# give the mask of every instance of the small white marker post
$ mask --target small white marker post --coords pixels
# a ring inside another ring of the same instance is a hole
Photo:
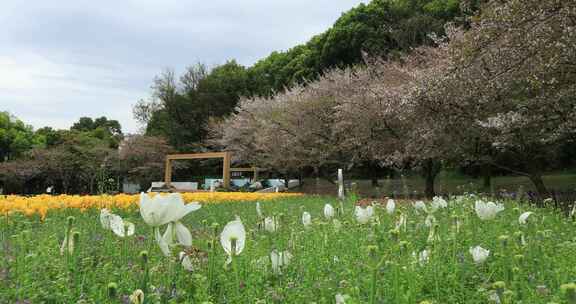
[[[344,199],[344,192],[343,173],[343,169],[338,169],[338,200],[339,198],[342,202]]]

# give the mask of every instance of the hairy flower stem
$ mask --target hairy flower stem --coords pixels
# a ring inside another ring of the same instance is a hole
[[[370,293],[370,304],[374,304],[377,303],[376,300],[376,293],[378,269],[379,267],[377,266],[372,269],[372,279]]]
[[[236,301],[234,302],[241,303],[240,281],[239,278],[237,263],[238,263],[237,258],[238,257],[233,254],[232,256],[232,260],[231,265],[232,263],[232,269],[234,273],[235,281],[235,288],[234,288],[236,292]]]

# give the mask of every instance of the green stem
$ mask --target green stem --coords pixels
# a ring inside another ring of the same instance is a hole
[[[234,274],[235,280],[235,286],[234,290],[236,291],[236,303],[241,303],[240,299],[241,299],[240,287],[240,283],[238,271],[237,266],[237,255],[236,257],[233,253],[232,258],[232,266]]]
[[[370,304],[375,304],[376,302],[376,294],[377,280],[378,268],[377,266],[373,268],[372,275],[372,279],[370,295]]]

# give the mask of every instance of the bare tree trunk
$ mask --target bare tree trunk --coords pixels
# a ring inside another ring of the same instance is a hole
[[[428,199],[432,199],[436,194],[434,189],[434,185],[435,179],[440,171],[441,165],[439,162],[432,159],[428,159],[423,162],[422,168],[422,172],[425,180],[425,195]]]
[[[484,191],[490,191],[491,189],[491,181],[492,169],[490,164],[488,163],[483,163],[482,166],[481,170],[483,182],[482,189],[483,187]]]
[[[533,184],[537,192],[539,198],[543,200],[550,197],[550,193],[543,181],[542,176],[540,173],[533,173],[528,176],[531,181]]]
[[[315,191],[313,191],[317,194],[319,193],[320,185],[320,174],[319,169],[318,167],[314,167],[315,183]]]

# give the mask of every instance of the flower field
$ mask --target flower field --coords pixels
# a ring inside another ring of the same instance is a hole
[[[233,197],[208,200],[219,204],[184,204],[202,197],[152,196],[83,197],[59,197],[62,208],[49,197],[42,196],[27,199],[31,206],[45,202],[53,205],[43,218],[16,212],[0,217],[0,303],[348,303],[576,303],[576,224],[555,210],[537,209],[511,201],[491,202],[487,199],[471,196],[435,200],[428,202],[388,202],[383,205],[356,207],[352,197],[341,203],[332,199],[310,196],[235,198],[246,202],[236,204]],[[20,208],[5,208],[26,203],[25,198],[7,197],[0,201],[5,213]]]
[[[13,195],[3,196],[0,195],[0,214],[5,215],[9,213],[22,213],[28,215],[38,215],[43,219],[49,210],[70,208],[84,210],[91,208],[118,208],[122,209],[131,208],[138,208],[138,203],[139,195],[120,194],[118,195],[89,195],[85,196],[73,195],[41,195],[29,197]],[[284,197],[300,196],[302,194],[296,193],[265,193],[221,192],[198,192],[194,193],[183,193],[182,195],[185,201],[197,201],[203,203],[236,202],[267,200]]]

